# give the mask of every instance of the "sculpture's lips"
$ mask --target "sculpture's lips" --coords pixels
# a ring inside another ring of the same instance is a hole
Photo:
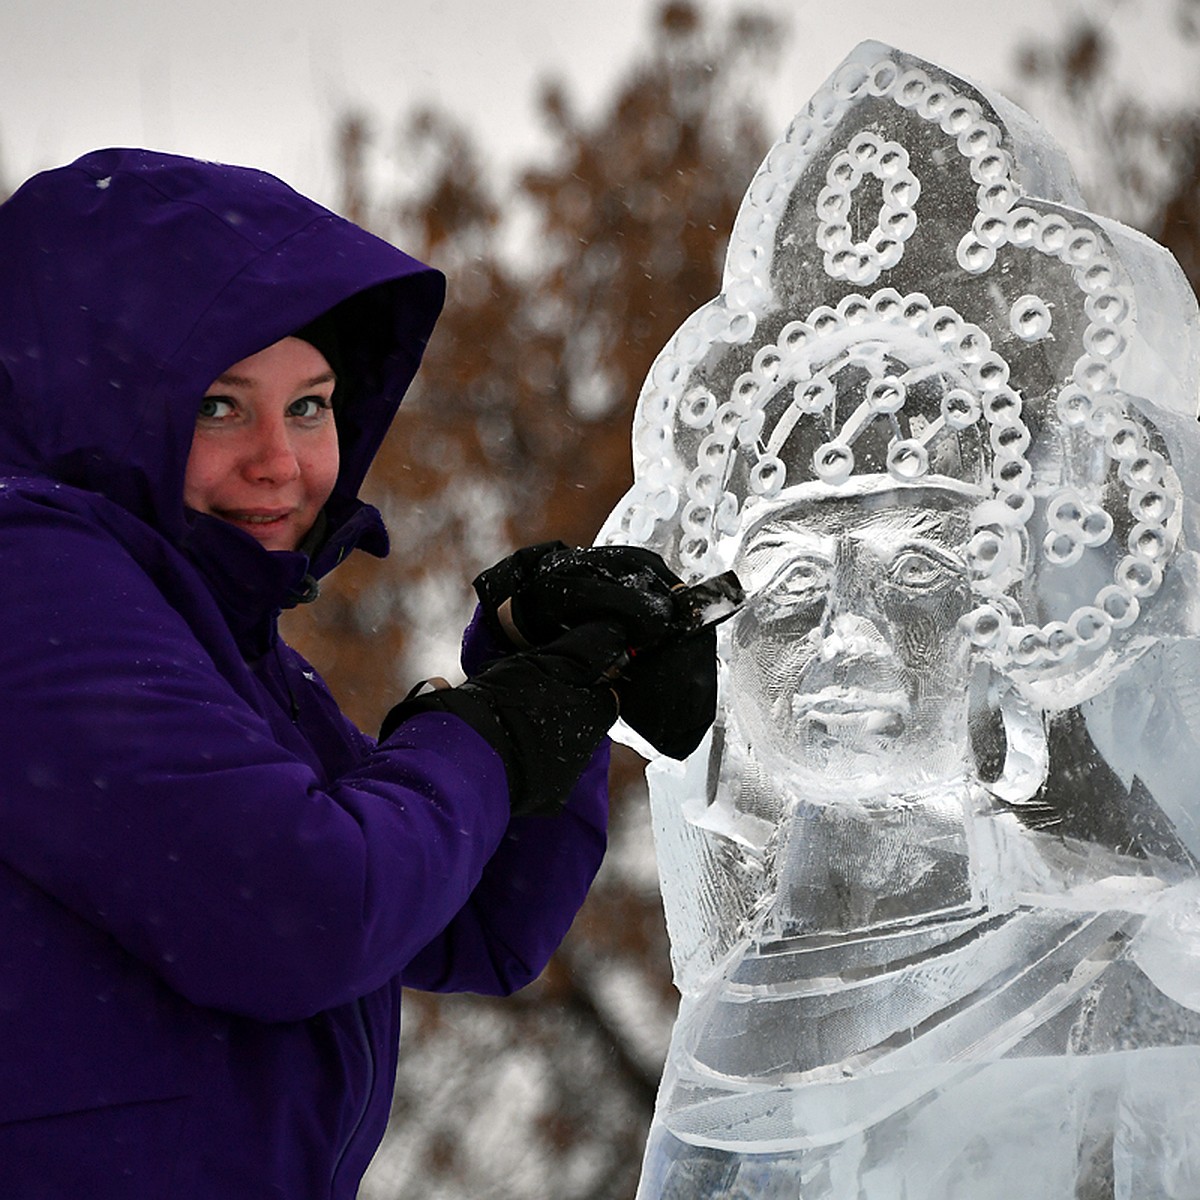
[[[792,710],[795,717],[824,727],[831,733],[843,730],[865,733],[898,734],[903,728],[909,702],[903,695],[842,687],[821,689],[818,693],[800,694],[793,697]]]

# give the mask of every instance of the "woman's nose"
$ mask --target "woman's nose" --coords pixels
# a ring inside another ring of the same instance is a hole
[[[244,471],[248,477],[256,481],[279,483],[289,482],[299,476],[300,472],[297,456],[283,421],[265,421],[256,424],[244,463]]]

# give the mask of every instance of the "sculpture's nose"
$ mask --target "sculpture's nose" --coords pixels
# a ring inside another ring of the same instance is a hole
[[[875,595],[877,574],[882,568],[880,563],[852,537],[839,543],[836,558],[836,565],[827,599],[824,617],[820,627],[820,658],[826,662],[838,659],[876,657],[887,653],[886,624],[881,618]]]
[[[852,613],[840,613],[832,616],[823,631],[820,647],[820,654],[823,660],[830,661],[839,657],[860,657],[871,654],[877,654],[882,647],[883,639],[872,621],[865,617]]]

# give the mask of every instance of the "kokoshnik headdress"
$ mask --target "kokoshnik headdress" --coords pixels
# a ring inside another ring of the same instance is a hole
[[[977,497],[967,555],[978,606],[963,622],[970,637],[1001,669],[1029,681],[1084,672],[1111,646],[1133,640],[1142,612],[1161,590],[1184,526],[1182,473],[1195,432],[1197,318],[1194,297],[1171,255],[1135,231],[1084,212],[1069,164],[1027,114],[932,65],[869,41],[853,51],[769,152],[744,199],[732,233],[721,294],[687,319],[656,360],[641,393],[634,422],[635,484],[607,522],[600,540],[651,545],[689,580],[727,568],[746,526],[793,499],[922,487],[946,488]]]

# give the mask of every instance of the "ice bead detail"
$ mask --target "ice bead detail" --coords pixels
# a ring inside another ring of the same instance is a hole
[[[688,318],[653,366],[634,415],[634,487],[609,517],[599,540],[653,547],[689,582],[734,568],[749,600],[719,631],[720,701],[715,729],[686,764],[656,759],[646,772],[680,1007],[647,1147],[638,1200],[753,1195],[858,1200],[1200,1195],[1192,1082],[1200,1065],[1200,800],[1200,571],[1188,540],[1200,489],[1200,429],[1195,420],[1200,318],[1183,274],[1165,251],[1084,207],[1067,160],[1028,114],[940,67],[875,42],[849,54],[771,150],[748,190],[731,236],[721,294]]]

